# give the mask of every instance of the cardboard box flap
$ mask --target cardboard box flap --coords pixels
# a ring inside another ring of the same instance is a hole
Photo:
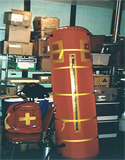
[[[27,14],[31,15],[31,12],[27,11],[19,10],[15,9],[11,9],[12,13],[21,14]]]
[[[10,24],[24,26],[30,26],[31,20],[31,12],[27,11],[18,10],[14,9],[10,9],[13,11],[11,12],[4,12],[4,23],[6,24]]]

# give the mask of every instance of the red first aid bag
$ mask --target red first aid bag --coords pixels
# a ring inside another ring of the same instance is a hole
[[[7,115],[4,121],[5,123],[5,130],[12,133],[40,133],[42,130],[42,116],[39,104],[34,102],[20,102],[22,103],[17,103],[10,105],[7,111]]]

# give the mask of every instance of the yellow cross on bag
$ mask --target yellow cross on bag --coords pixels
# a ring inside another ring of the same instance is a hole
[[[30,113],[25,113],[25,117],[21,117],[20,116],[19,121],[26,121],[26,125],[30,125],[30,120],[36,120],[36,117],[30,117]]]

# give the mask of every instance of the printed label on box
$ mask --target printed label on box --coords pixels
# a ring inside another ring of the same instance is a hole
[[[24,20],[29,20],[29,15],[27,14],[25,15],[24,16]]]
[[[27,62],[30,63],[36,63],[37,61],[37,59],[35,58],[17,58],[16,61],[18,63],[22,62],[23,63]]]
[[[98,96],[98,101],[106,101],[106,96],[104,95],[100,96]]]
[[[29,68],[34,68],[34,63],[29,63]]]
[[[14,45],[9,44],[9,47],[14,48],[21,48],[23,46],[20,45],[16,45],[18,44]]]
[[[16,22],[22,22],[23,20],[23,15],[19,14],[13,14],[9,16],[9,20]],[[10,18],[10,16],[11,16],[11,17]]]
[[[47,47],[47,51],[49,52],[50,51],[50,47],[48,45]]]
[[[28,69],[28,65],[29,67],[28,63],[18,63],[18,67],[21,69]]]
[[[18,67],[21,69],[23,69],[34,68],[34,63],[26,63],[22,62],[24,63],[18,63]]]
[[[41,77],[41,79],[48,79],[48,77]]]

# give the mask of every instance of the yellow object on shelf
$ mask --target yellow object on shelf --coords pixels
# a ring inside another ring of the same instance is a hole
[[[26,78],[8,78],[8,82],[13,83],[31,83],[29,82],[36,83],[40,81],[38,79]]]

